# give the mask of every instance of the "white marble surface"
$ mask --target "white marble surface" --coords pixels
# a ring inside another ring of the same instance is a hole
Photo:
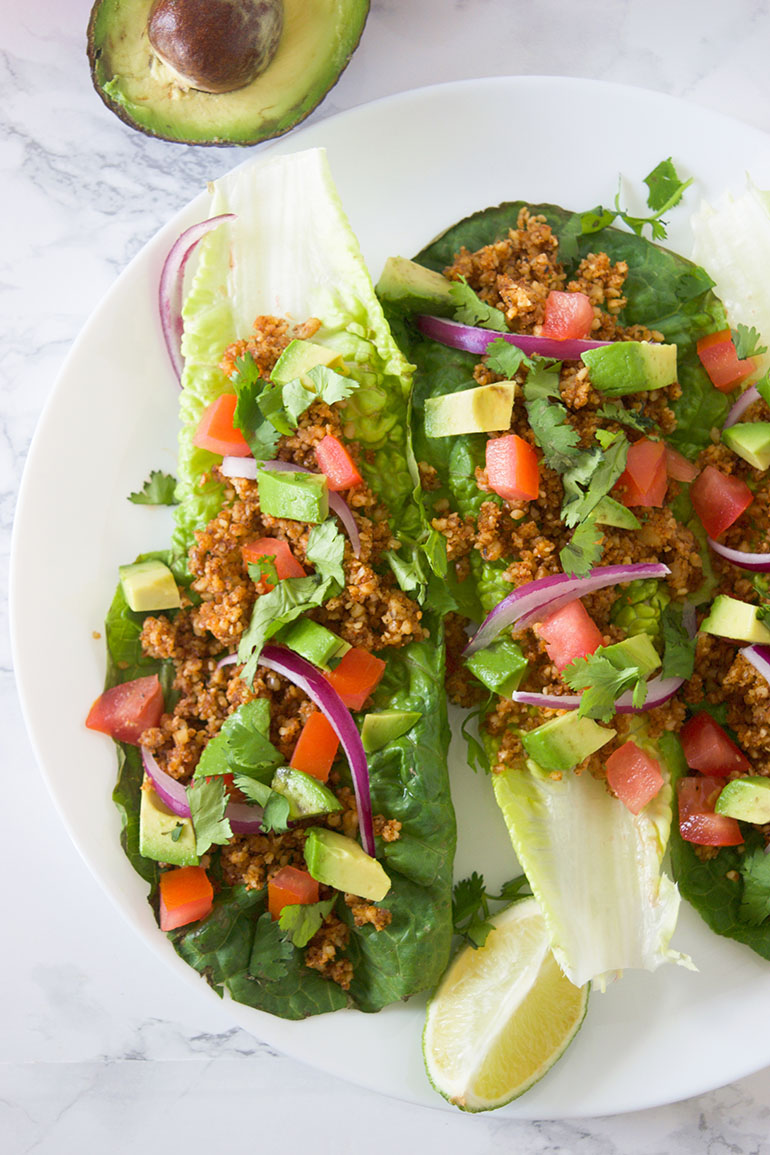
[[[0,1151],[53,1153],[212,1148],[230,1139],[294,1151],[309,1143],[323,1152],[414,1150],[440,1145],[448,1155],[495,1151],[595,1153],[754,1153],[770,1151],[770,1069],[690,1101],[630,1115],[591,1120],[530,1123],[504,1118],[454,1116],[388,1100],[282,1057],[230,1023],[225,1009],[184,989],[138,941],[85,869],[49,801],[26,735],[15,693],[10,650],[5,563],[0,586],[0,703],[3,785],[0,820],[4,861],[0,959]],[[8,562],[16,488],[36,422],[72,339],[122,268],[164,221],[211,179],[245,157],[243,151],[199,149],[148,140],[119,123],[92,92],[84,49],[89,0],[4,0],[0,9],[0,315],[4,332],[0,372],[0,556]],[[770,8],[763,0],[679,0],[375,0],[360,48],[339,84],[312,117],[315,121],[381,96],[440,81],[487,75],[538,74],[596,77],[682,96],[770,131],[770,84],[766,63]],[[43,653],[40,674],[51,694],[66,671],[66,655]],[[594,148],[601,147],[601,110],[594,124],[563,129],[584,132]]]

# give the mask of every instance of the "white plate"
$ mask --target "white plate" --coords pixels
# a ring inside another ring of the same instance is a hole
[[[176,391],[156,318],[155,293],[162,257],[182,228],[204,214],[201,197],[162,230],[124,272],[76,341],[39,423],[25,471],[16,520],[12,564],[12,619],[17,679],[32,739],[50,791],[78,848],[96,877],[145,943],[206,997],[217,998],[178,957],[155,925],[142,884],[119,849],[118,818],[105,783],[114,779],[114,754],[110,740],[87,732],[82,721],[104,678],[103,642],[94,637],[113,592],[117,566],[144,550],[167,545],[169,523],[165,513],[125,501],[153,468],[175,471]],[[747,169],[763,187],[770,187],[770,142],[764,134],[711,112],[650,92],[589,81],[551,78],[501,78],[437,86],[386,99],[299,130],[260,154],[266,158],[310,146],[326,146],[339,190],[375,280],[388,254],[412,255],[442,229],[474,210],[508,199],[550,200],[580,210],[613,201],[620,175],[632,208],[643,177],[659,160],[672,155],[681,173],[697,178],[686,196],[690,208],[722,191],[727,180],[739,191]],[[652,974],[635,972],[591,1000],[587,1022],[566,1056],[539,1085],[503,1113],[524,1118],[595,1116],[667,1103],[723,1084],[770,1064],[770,1035],[758,1026],[770,1011],[770,966],[748,949],[713,935],[687,907],[673,943],[696,960],[698,974],[670,966]],[[348,1011],[292,1024],[230,1001],[232,1020],[273,1046],[324,1070],[396,1097],[435,1107],[445,1105],[425,1081],[419,1047],[424,1003],[416,999],[371,1016]],[[496,883],[514,874],[509,845],[487,783],[466,769],[459,745],[451,769],[460,830],[457,876],[478,868]],[[680,209],[671,214],[670,247],[690,253],[687,213]],[[52,696],[38,674],[42,654],[68,671]],[[89,429],[89,453],[84,455],[78,433]],[[51,558],[75,560],[51,573]]]

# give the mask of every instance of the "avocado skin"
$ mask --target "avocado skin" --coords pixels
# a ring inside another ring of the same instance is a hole
[[[129,127],[155,138],[177,143],[221,147],[253,145],[285,134],[303,120],[317,107],[341,76],[357,47],[369,14],[370,0],[322,0],[317,9],[325,9],[329,50],[318,58],[314,51],[318,38],[302,34],[307,6],[304,0],[285,0],[284,31],[275,59],[252,83],[234,92],[213,94],[191,89],[173,102],[166,98],[169,109],[162,110],[164,85],[150,75],[149,67],[142,79],[157,90],[156,100],[144,97],[136,104],[123,90],[120,77],[111,70],[110,44],[122,47],[131,37],[142,49],[141,55],[149,62],[155,57],[145,31],[152,0],[96,0],[92,8],[87,29],[87,52],[93,85],[105,105]],[[281,74],[290,72],[297,91],[292,99],[288,82],[280,82],[274,93],[269,86]],[[309,54],[306,63],[299,53],[289,56],[295,43]]]

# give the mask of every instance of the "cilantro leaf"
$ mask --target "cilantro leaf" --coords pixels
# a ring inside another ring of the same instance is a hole
[[[628,450],[628,441],[622,433],[616,433],[611,442],[606,442],[601,451],[597,448],[583,452],[580,459],[563,477],[565,499],[562,511],[563,519],[568,526],[574,526],[583,521],[592,513],[602,498],[607,496],[625,468]]]
[[[644,432],[650,429],[655,424],[652,420],[640,413],[626,408],[621,401],[605,401],[596,412],[598,416],[607,420],[614,421],[637,431]]]
[[[321,579],[336,582],[341,586],[345,586],[345,578],[343,566],[345,539],[333,520],[328,519],[324,522],[313,526],[309,534],[306,547],[306,558],[314,566],[316,573]]]
[[[293,958],[295,948],[282,932],[278,921],[274,921],[267,911],[257,920],[248,971],[253,978],[267,982],[277,981],[285,977],[288,972],[288,962]]]
[[[500,332],[507,332],[508,328],[504,315],[500,310],[485,303],[467,283],[464,277],[450,285],[449,294],[455,305],[455,314],[454,319],[462,323],[473,326],[478,326]]]
[[[293,945],[298,948],[303,948],[317,932],[335,904],[337,896],[336,894],[329,899],[310,904],[292,904],[284,906],[277,921],[281,931],[288,936]]]
[[[615,713],[614,704],[616,699],[627,690],[634,689],[634,705],[642,705],[646,695],[646,680],[641,670],[635,665],[619,667],[602,654],[602,646],[596,652],[573,661],[561,672],[566,684],[575,691],[583,691],[577,714],[603,721],[609,721]]]
[[[274,831],[278,833],[284,833],[289,829],[290,805],[288,799],[275,791],[271,791],[270,795],[264,808],[262,826],[263,831]]]
[[[766,854],[763,847],[758,847],[750,853],[745,854],[740,865],[740,870],[743,880],[743,889],[740,907],[740,916],[743,921],[753,925],[759,925],[767,919],[770,914],[770,855]]]
[[[745,359],[767,353],[767,346],[761,344],[761,336],[755,328],[739,323],[734,334],[735,343],[738,359]]]
[[[268,584],[272,586],[276,586],[280,580],[277,573],[276,560],[276,555],[263,555],[255,562],[248,562],[247,569],[250,577],[256,584],[263,580]]]
[[[561,473],[570,468],[575,459],[575,454],[579,447],[580,439],[578,432],[569,422],[566,409],[563,405],[551,403],[547,398],[542,397],[526,402],[526,406],[529,422],[537,444],[543,451],[545,464]]]
[[[681,200],[685,190],[692,183],[693,177],[683,182],[679,176],[670,156],[658,164],[644,179],[649,191],[647,202],[649,208],[658,215],[662,214],[677,205]]]
[[[237,401],[233,417],[233,423],[243,434],[256,460],[269,460],[273,458],[280,433],[264,412],[261,405],[262,397],[275,389],[260,377],[258,367],[250,353],[236,359],[236,369],[230,380],[237,397]]]
[[[683,623],[683,607],[674,603],[669,603],[663,610],[661,621],[662,634],[664,646],[661,673],[661,678],[677,677],[690,678],[694,670],[696,643],[697,636],[691,638]]]
[[[523,389],[525,398],[527,402],[542,398],[551,398],[561,402],[561,394],[559,384],[561,362],[543,358],[537,357],[532,360]]]
[[[535,363],[521,349],[503,338],[495,338],[487,347],[485,354],[487,366],[494,372],[510,380],[514,377],[519,368],[523,365],[530,369]]]
[[[293,379],[282,387],[282,399],[286,412],[295,425],[299,418],[314,401],[320,400],[330,405],[347,398],[359,387],[356,381],[324,365],[316,365],[300,378]]]
[[[577,576],[586,576],[594,566],[598,565],[601,559],[603,547],[603,535],[593,516],[587,516],[575,529],[569,542],[560,552],[560,561],[564,572]]]
[[[259,778],[271,777],[273,772],[283,761],[282,756],[269,740],[270,710],[269,703],[264,699],[255,699],[241,705],[226,718],[220,730],[205,746],[194,772],[195,779],[230,773],[237,773]]]
[[[172,506],[178,504],[176,496],[176,479],[173,475],[157,470],[152,470],[149,477],[145,482],[141,490],[129,494],[128,500],[135,504],[159,505]]]
[[[249,683],[253,680],[261,651],[266,642],[283,626],[293,621],[308,610],[320,606],[327,598],[335,595],[339,590],[339,583],[332,577],[321,578],[318,573],[301,578],[288,578],[281,581],[269,592],[260,596],[256,600],[248,626],[242,635],[238,650],[238,661],[245,664],[240,676]]]
[[[223,777],[217,776],[209,779],[195,780],[186,790],[196,842],[196,852],[199,856],[203,854],[214,844],[226,844],[232,836],[232,831],[229,821],[225,816],[227,798]]]
[[[526,877],[522,875],[503,884],[500,895],[492,895],[487,892],[483,875],[474,871],[469,877],[458,881],[453,888],[452,915],[454,931],[476,948],[482,947],[494,926],[490,919],[489,901],[503,902],[508,904],[522,897],[521,890],[529,887]]]

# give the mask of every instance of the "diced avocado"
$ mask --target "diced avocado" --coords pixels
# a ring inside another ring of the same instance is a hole
[[[504,697],[509,697],[519,686],[527,669],[528,663],[519,645],[510,638],[503,637],[498,639],[485,648],[474,653],[465,659],[465,663],[478,680],[489,689]]]
[[[633,341],[621,341],[585,351],[580,358],[589,369],[591,382],[595,389],[607,396],[621,396],[634,393],[659,389],[674,383],[677,379],[677,348],[675,344],[661,344]]]
[[[510,424],[516,384],[509,380],[425,399],[425,432],[428,437],[440,437],[479,432],[486,432],[508,430]]]
[[[770,779],[756,776],[748,776],[728,781],[717,798],[715,805],[716,813],[757,824],[765,824],[770,822]]]
[[[366,753],[373,753],[385,747],[390,743],[408,732],[422,716],[422,712],[410,711],[392,710],[379,713],[370,713],[365,715],[361,730],[361,737],[363,746]]]
[[[283,472],[263,468],[256,471],[261,511],[270,516],[316,524],[325,521],[329,508],[327,479],[325,475],[295,472]]]
[[[127,604],[131,610],[139,612],[174,608],[178,608],[181,604],[179,591],[171,570],[162,561],[155,559],[149,559],[119,567],[120,581]]]
[[[199,861],[196,851],[195,835],[190,817],[178,817],[164,804],[150,782],[145,777],[140,794],[139,833],[139,851],[142,856],[160,862],[165,862],[176,866],[197,865]]]
[[[642,677],[646,677],[661,665],[661,660],[652,640],[648,634],[642,633],[625,638],[621,641],[602,648],[599,653],[620,670],[630,666],[638,667]]]
[[[614,737],[617,731],[600,725],[592,719],[578,716],[577,711],[572,711],[552,719],[536,728],[522,734],[522,743],[528,754],[543,769],[550,771],[565,771],[573,769]]]
[[[304,848],[306,865],[311,876],[321,883],[331,886],[344,893],[350,893],[376,902],[382,900],[390,890],[391,880],[378,860],[369,856],[357,842],[350,838],[325,828],[312,827],[308,830]]]
[[[640,522],[631,509],[609,496],[604,496],[595,508],[593,515],[595,522],[600,525],[604,525],[624,529],[640,529]]]
[[[699,628],[702,632],[739,641],[754,643],[770,644],[770,628],[760,620],[757,607],[726,595],[718,595],[712,604],[710,612]]]
[[[95,0],[87,30],[88,54],[94,87],[110,109],[130,126],[152,136],[185,143],[249,145],[281,135],[307,117],[334,84],[346,66],[360,38],[369,10],[369,0],[293,0],[243,5],[211,2],[191,5],[168,0],[164,7],[171,11],[170,28],[176,30],[197,72],[201,62],[214,61],[220,73],[235,49],[236,60],[250,49],[250,22],[240,35],[233,35],[233,17],[252,8],[258,19],[266,9],[283,10],[283,30],[272,55],[253,79],[245,78],[242,87],[204,91],[205,82],[165,63],[150,44],[148,24],[156,0]],[[258,45],[258,60],[265,48]]]
[[[722,440],[731,450],[750,464],[753,468],[764,471],[770,467],[770,422],[752,422],[737,424],[722,430]]]
[[[387,260],[375,290],[381,301],[391,309],[400,313],[423,313],[440,316],[452,316],[456,307],[450,295],[451,282],[441,274],[404,257],[391,257]]]
[[[297,378],[301,378],[316,366],[341,367],[343,358],[339,352],[308,340],[296,339],[291,341],[279,358],[270,374],[271,380],[276,384],[283,385]]]
[[[289,767],[280,767],[275,773],[270,788],[285,798],[289,804],[289,819],[300,819],[334,812],[342,809],[342,805],[332,791],[316,778],[302,771]]]
[[[350,649],[350,645],[331,631],[309,618],[302,617],[280,630],[276,639],[321,669],[329,669],[334,659],[338,660]]]

